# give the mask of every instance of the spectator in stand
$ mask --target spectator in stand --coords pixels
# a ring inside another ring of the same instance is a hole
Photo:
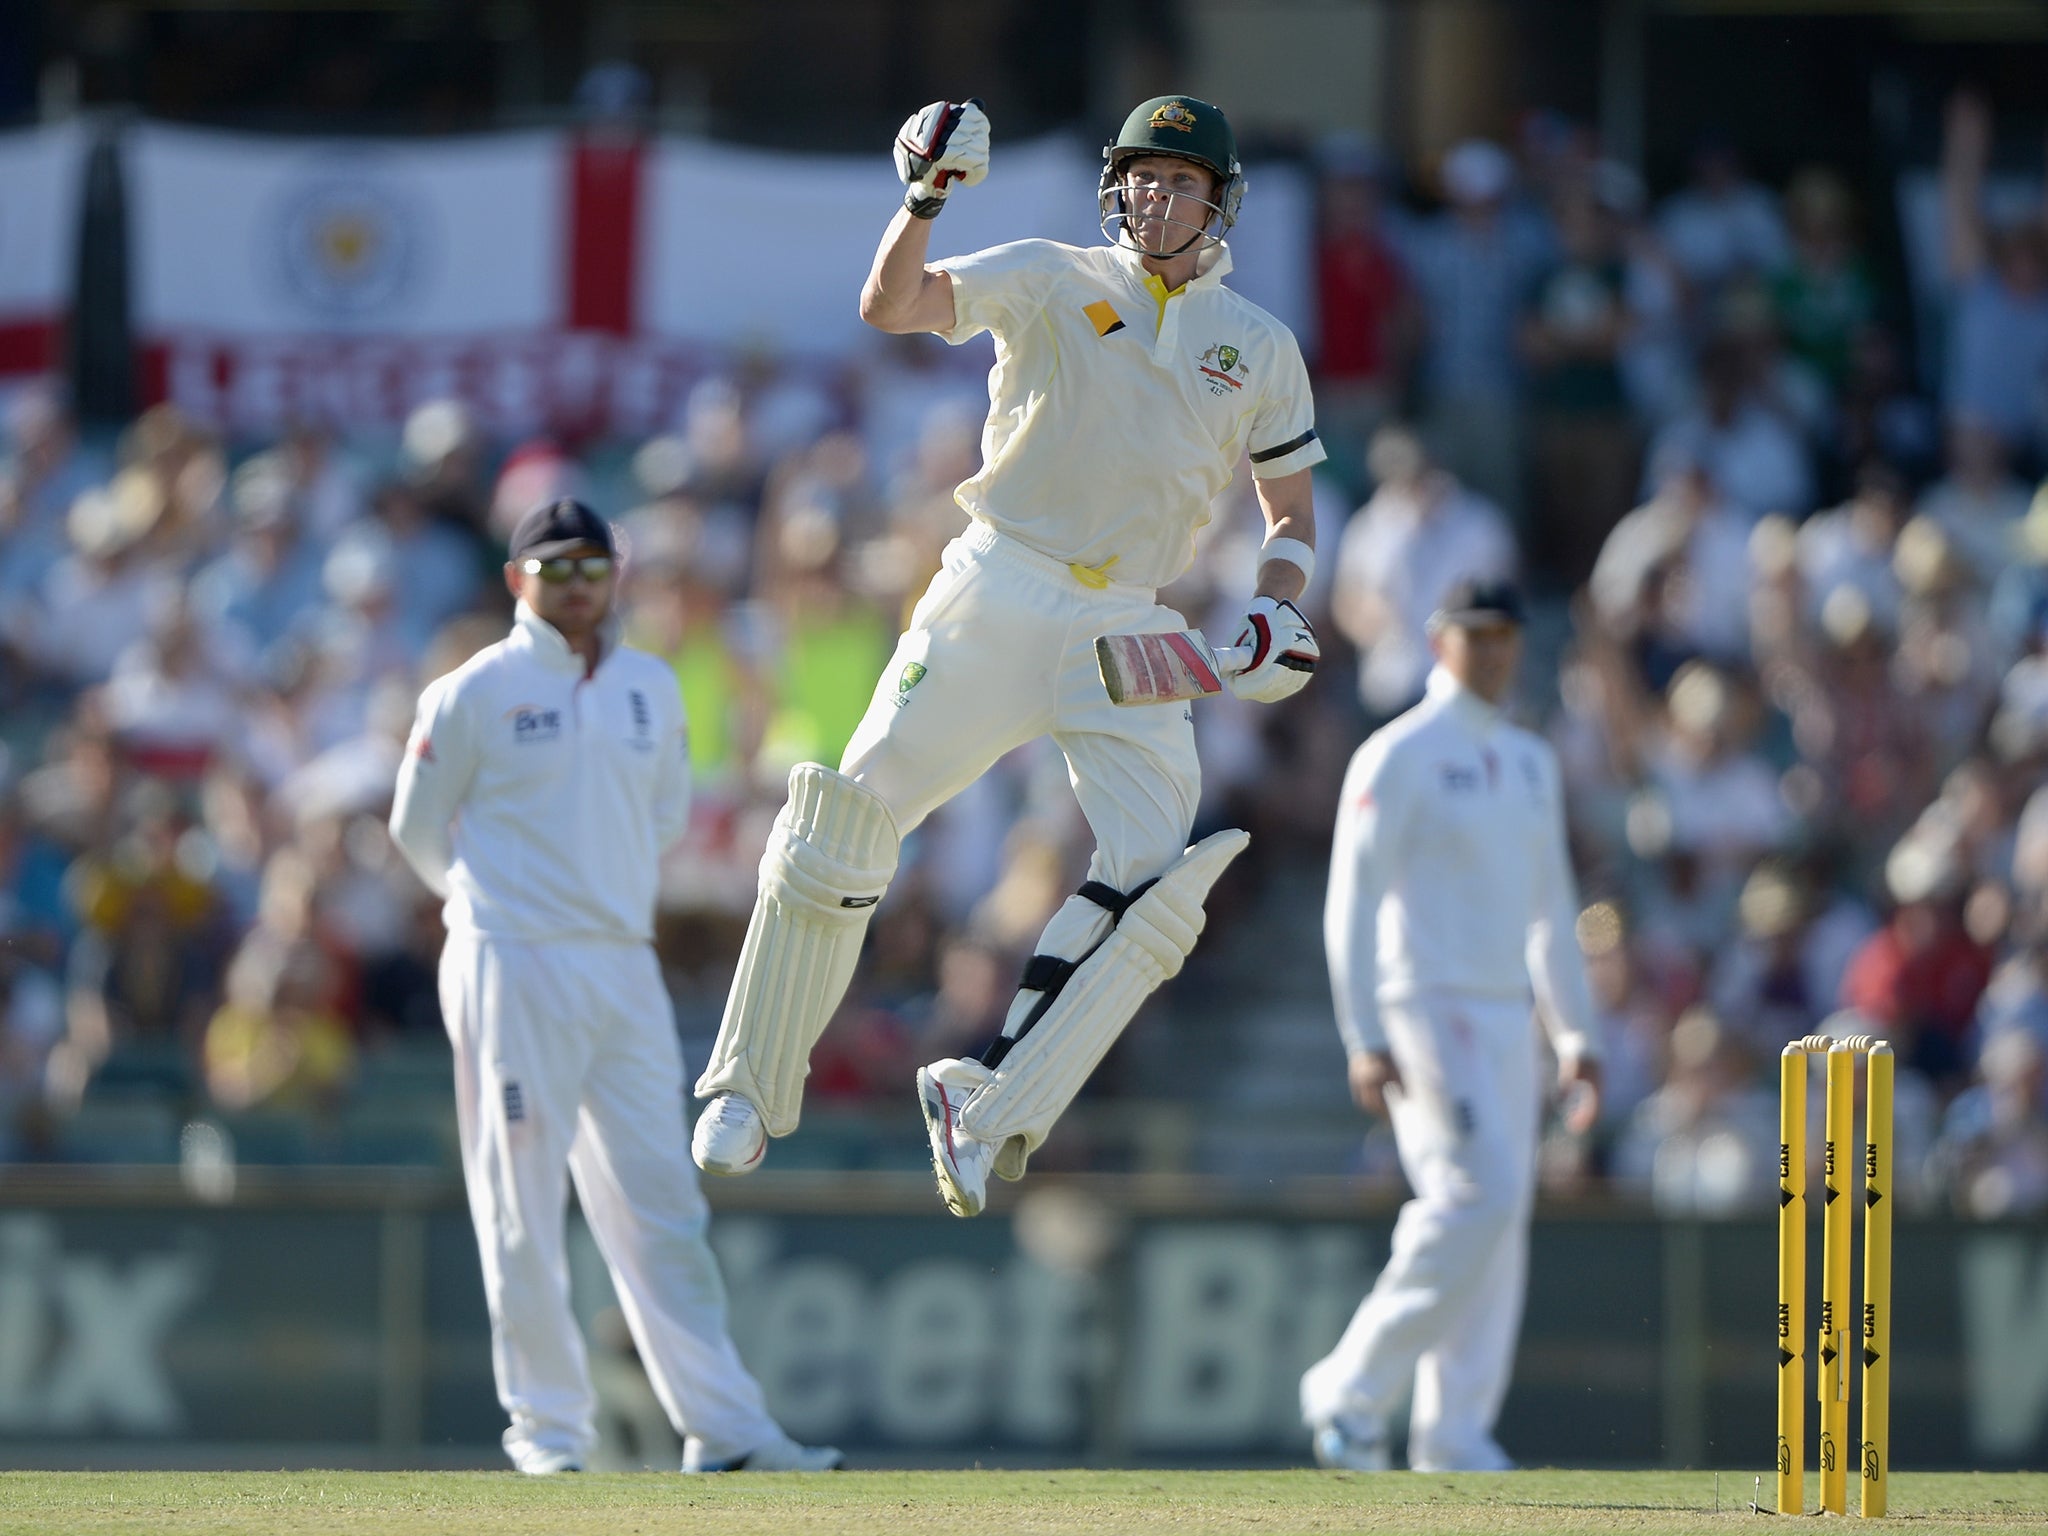
[[[148,558],[161,568],[183,574],[214,552],[225,524],[222,496],[227,486],[227,461],[218,439],[170,404],[150,408],[120,436],[119,456],[126,467],[122,476],[140,475],[153,485],[161,507],[142,545]]]
[[[1601,623],[1638,652],[1649,687],[1662,689],[1681,660],[1698,654],[1733,661],[1747,653],[1751,517],[1727,500],[1711,461],[1682,439],[1660,447],[1652,464],[1653,493],[1649,501],[1621,519],[1603,544],[1588,583],[1593,608]]]
[[[1785,673],[1773,686],[1790,717],[1794,745],[1806,769],[1794,781],[1808,786],[1804,809],[1869,843],[1897,836],[1933,792],[1939,777],[1928,734],[1891,683],[1890,668],[1894,631],[1881,622],[1860,590],[1844,585],[1828,596],[1823,606],[1811,662],[1785,657]]]
[[[1835,463],[1846,468],[1874,460],[1883,461],[1915,481],[1933,472],[1940,445],[1939,418],[1931,402],[1913,391],[1899,341],[1884,325],[1865,326],[1852,344],[1849,376],[1835,404],[1835,428],[1830,452]]]
[[[2016,822],[2012,867],[2016,900],[2023,930],[2034,937],[2048,936],[2048,773],[2036,773],[2031,779],[2037,786],[2027,797]],[[2035,762],[2048,753],[2048,732],[2035,746]]]
[[[1315,252],[1318,325],[1311,361],[1316,389],[1318,428],[1330,450],[1332,467],[1348,480],[1356,475],[1373,432],[1399,407],[1415,325],[1413,293],[1383,219],[1387,164],[1374,146],[1355,135],[1335,135],[1322,145]],[[1346,484],[1355,493],[1364,488]]]
[[[69,1030],[85,1058],[97,1066],[115,1046],[132,1039],[180,1040],[191,1036],[205,1016],[218,970],[223,908],[207,871],[189,857],[188,818],[166,786],[144,778],[129,790],[116,836],[86,849],[66,875],[66,890],[81,930],[68,958]]]
[[[1890,684],[1911,707],[1931,742],[1938,767],[1945,771],[1963,759],[1983,730],[1997,696],[2001,661],[1972,571],[1941,528],[1925,518],[1915,517],[1901,531],[1893,559],[1904,597]]]
[[[123,652],[147,636],[150,619],[170,598],[173,576],[150,558],[143,544],[163,513],[164,501],[155,483],[145,472],[125,470],[107,489],[88,491],[74,504],[66,520],[74,552],[52,568],[34,605],[23,604],[4,616],[16,644],[53,683],[72,690],[106,681]]]
[[[1836,399],[1821,375],[1787,345],[1768,282],[1753,278],[1732,286],[1724,293],[1717,317],[1716,335],[1734,348],[1748,397],[1793,430],[1799,440],[1803,465],[1811,481],[1819,451],[1832,439]],[[1811,505],[1811,484],[1801,508]]]
[[[895,619],[849,589],[844,577],[845,556],[839,524],[832,511],[814,502],[782,509],[777,516],[771,566],[761,589],[774,613],[777,642],[769,686],[774,707],[762,748],[764,774],[780,778],[799,762],[837,761],[864,715],[895,644]],[[892,675],[882,681],[893,691],[897,681]]]
[[[1754,748],[1757,703],[1739,677],[1701,661],[1683,666],[1667,690],[1664,729],[1647,755],[1648,777],[1670,823],[1672,843],[1696,851],[1708,898],[1731,914],[1743,878],[1762,856],[1780,849],[1791,831],[1790,817],[1779,791],[1778,774]]]
[[[298,521],[307,538],[324,547],[363,514],[366,499],[356,465],[338,447],[330,431],[307,423],[290,428],[274,451]]]
[[[1532,546],[1546,568],[1572,586],[1584,579],[1605,536],[1628,509],[1638,476],[1638,445],[1623,381],[1622,357],[1636,324],[1629,303],[1628,268],[1617,210],[1601,197],[1595,184],[1568,187],[1556,205],[1559,248],[1528,294],[1519,333],[1531,427]]]
[[[1733,279],[1769,273],[1783,265],[1789,248],[1785,229],[1772,193],[1746,178],[1734,144],[1724,136],[1716,134],[1703,138],[1693,150],[1691,182],[1664,202],[1657,219],[1664,243],[1695,290],[1703,310],[1709,310],[1721,287]]]
[[[1338,545],[1330,606],[1338,629],[1360,652],[1359,691],[1369,717],[1388,720],[1422,699],[1424,681],[1433,663],[1427,621],[1452,586],[1464,579],[1494,580],[1513,577],[1517,563],[1514,536],[1501,510],[1430,459],[1419,438],[1405,426],[1387,426],[1374,435],[1367,465],[1378,489],[1345,525]]]
[[[966,515],[954,498],[954,487],[977,474],[981,464],[980,436],[985,410],[955,398],[930,409],[905,463],[884,484],[885,530],[863,553],[864,586],[880,597],[894,593],[896,610],[906,625],[917,598],[939,568],[944,547],[966,525]]]
[[[1666,1001],[1658,992],[1649,968],[1635,951],[1632,932],[1617,905],[1599,901],[1583,910],[1575,926],[1596,1008],[1596,1042],[1603,1064],[1601,1130],[1610,1140],[1667,1078],[1673,1017]]]
[[[2011,656],[2048,651],[2048,480],[2033,495],[2028,513],[2014,532],[2012,558],[1993,581],[1989,617],[2002,654]]]
[[[1847,964],[1875,926],[1871,915],[1844,898],[1828,909],[1803,872],[1789,862],[1767,858],[1750,873],[1739,898],[1740,937],[1711,962],[1708,994],[1717,1015],[1744,1036],[1761,1061],[1788,1041],[1814,1032],[1836,1008]]]
[[[1576,865],[1590,887],[1618,889],[1628,856],[1627,817],[1629,804],[1644,776],[1643,759],[1651,734],[1649,722],[1655,707],[1638,663],[1622,637],[1599,621],[1582,594],[1573,611],[1575,633],[1558,671],[1559,707],[1549,722],[1548,735],[1559,755]]]
[[[71,546],[67,534],[67,514],[75,501],[93,486],[92,466],[78,447],[71,421],[50,389],[31,386],[20,391],[6,411],[6,454],[0,458],[0,602],[17,611],[37,594]]]
[[[205,1026],[201,1055],[209,1097],[224,1110],[332,1108],[353,1074],[357,1051],[341,1010],[342,968],[316,937],[313,915],[316,878],[311,864],[293,849],[276,854],[266,868],[257,923],[243,939],[225,975],[226,1000]]]
[[[1805,600],[1805,620],[1818,625],[1825,604],[1837,590],[1852,589],[1863,598],[1873,619],[1888,631],[1896,630],[1903,596],[1893,566],[1895,543],[1907,516],[1905,483],[1896,471],[1880,461],[1870,461],[1859,470],[1850,499],[1838,507],[1815,514],[1798,527],[1796,557]]]
[[[237,702],[226,681],[207,662],[198,627],[181,594],[152,617],[149,635],[123,653],[105,690],[105,716],[126,763],[139,772],[174,784],[193,785],[216,760],[238,748],[242,725]]]
[[[840,368],[821,368],[811,359],[794,362],[780,355],[766,340],[745,343],[735,362],[735,378],[750,439],[758,453],[772,466],[800,453],[842,424],[844,381]]]
[[[1984,206],[1984,181],[1992,143],[1992,115],[1983,99],[1965,91],[1949,101],[1944,134],[1941,183],[1947,274],[1951,292],[1944,404],[1951,415],[1964,415],[1997,431],[2012,451],[2040,457],[2048,448],[2048,226],[2041,215],[1995,230],[1988,222]]]
[[[400,447],[400,465],[430,516],[481,543],[488,541],[488,500],[483,490],[483,468],[486,446],[468,408],[456,400],[443,398],[424,402],[410,413],[403,428]]]
[[[53,382],[23,386],[14,394],[6,407],[4,473],[25,511],[24,528],[42,530],[61,540],[64,517],[78,496],[98,482],[100,468],[95,455],[80,445],[76,425]]]
[[[362,735],[368,727],[370,702],[379,683],[390,678],[411,679],[424,641],[417,643],[395,619],[395,599],[400,577],[398,562],[387,540],[372,534],[360,539],[344,539],[323,563],[323,584],[329,606],[308,618],[307,631],[311,675],[296,709],[304,752],[313,755]]]
[[[1873,1030],[1891,1040],[1902,1062],[1948,1091],[1959,1086],[1968,1064],[1967,1041],[1973,1017],[1990,977],[1992,955],[1963,928],[1964,873],[1953,849],[1933,837],[1908,835],[1895,846],[1885,864],[1885,883],[1894,906],[1884,925],[1855,954],[1843,983],[1842,1001],[1872,1022]]]
[[[1794,417],[1781,406],[1758,373],[1759,362],[1769,358],[1739,334],[1721,334],[1704,349],[1699,366],[1700,394],[1699,404],[1664,427],[1653,442],[1649,461],[1654,468],[1664,453],[1682,448],[1704,464],[1720,491],[1752,520],[1771,511],[1801,516],[1812,506],[1813,478],[1807,450]]]
[[[235,680],[257,680],[280,661],[278,648],[320,603],[323,546],[305,535],[288,465],[279,453],[259,453],[246,460],[229,479],[229,501],[233,523],[232,543],[200,568],[190,587],[192,608],[205,633],[210,662]]]
[[[6,942],[0,945],[0,1160],[12,1160],[37,1149],[47,1135],[50,1058],[65,1036],[64,994],[58,979],[14,945],[12,931],[0,926]]]
[[[1937,796],[1923,809],[1912,830],[1915,836],[1935,838],[1952,848],[1968,883],[2004,888],[2011,884],[2015,843],[2013,809],[2007,805],[2004,783],[1994,763],[1987,757],[1972,755],[1946,774]]]
[[[2033,932],[2022,939],[1994,973],[1981,1002],[1975,1026],[1982,1049],[1988,1049],[2004,1032],[2025,1032],[2044,1052],[2048,1052],[2048,929],[2036,917],[2030,920]]]
[[[2030,506],[2030,489],[2011,472],[2007,442],[1989,422],[1961,413],[1950,417],[1947,433],[1947,475],[1923,491],[1913,510],[1939,527],[1957,554],[1970,566],[1974,584],[1987,591],[2000,573],[2020,555],[2020,525]]]
[[[977,433],[986,412],[986,398],[973,375],[953,364],[947,347],[926,335],[881,335],[868,340],[868,350],[856,375],[856,405],[866,456],[879,486],[899,500],[898,480],[915,473],[935,421],[971,420]],[[952,483],[946,486],[949,501]]]
[[[352,524],[335,545],[336,553],[370,545],[367,557],[391,572],[390,619],[411,656],[418,658],[441,627],[483,599],[486,589],[481,577],[485,552],[473,536],[447,522],[431,518],[418,490],[400,480],[378,486],[371,502],[372,516]]]
[[[1759,1085],[1760,1061],[1708,1007],[1687,1009],[1670,1032],[1670,1074],[1627,1123],[1615,1149],[1612,1173],[1621,1186],[1643,1192],[1657,1211],[1666,1216],[1719,1217],[1769,1210],[1775,1182],[1777,1108],[1774,1094]]]
[[[751,439],[742,395],[732,380],[714,376],[691,389],[684,408],[680,437],[684,472],[677,489],[717,514],[738,516],[750,525],[759,518],[769,468]]]
[[[1790,238],[1786,261],[1770,275],[1770,291],[1779,325],[1791,353],[1806,365],[1832,393],[1840,393],[1849,377],[1855,343],[1876,316],[1877,294],[1863,254],[1857,245],[1853,202],[1847,185],[1830,169],[1810,165],[1796,174],[1785,193],[1785,215]]]
[[[2032,1033],[2010,1029],[1988,1039],[1978,1065],[1980,1082],[1955,1098],[1942,1122],[1940,1137],[1930,1160],[1930,1170],[1957,1213],[1980,1220],[2025,1217],[2048,1211],[2048,1048]]]
[[[1625,164],[1602,160],[1591,167],[1590,182],[1595,198],[1617,224],[1624,263],[1626,304],[1632,322],[1617,359],[1632,408],[1640,422],[1654,426],[1681,412],[1691,401],[1694,367],[1687,330],[1686,279],[1646,215],[1646,192],[1641,178]]]
[[[1497,144],[1470,139],[1453,147],[1442,160],[1441,179],[1449,210],[1403,233],[1401,255],[1419,293],[1422,329],[1420,381],[1426,436],[1436,458],[1471,486],[1512,513],[1522,508],[1521,414],[1515,335],[1524,295],[1549,254],[1548,231],[1529,220],[1505,217],[1504,207],[1514,179],[1513,162]]]

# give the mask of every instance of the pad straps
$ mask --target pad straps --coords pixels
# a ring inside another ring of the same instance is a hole
[[[1079,967],[1106,941],[1129,907],[1157,883],[1156,875],[1125,893],[1101,881],[1089,879],[1078,888],[1077,894],[1107,912],[1111,920],[1110,928],[1078,958],[1070,959],[1042,953],[1033,955],[1026,963],[1020,981],[1020,990],[1036,991],[1042,995],[1012,1033],[1001,1034],[981,1056],[983,1064],[993,1069],[1047,1011]]]

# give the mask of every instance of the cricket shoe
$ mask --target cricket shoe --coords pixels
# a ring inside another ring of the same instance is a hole
[[[534,1449],[522,1458],[515,1458],[516,1469],[521,1473],[530,1476],[550,1476],[568,1473],[579,1473],[583,1471],[582,1461],[569,1453]]]
[[[1312,1427],[1312,1450],[1315,1461],[1320,1467],[1366,1472],[1387,1471],[1392,1466],[1385,1425],[1354,1415],[1341,1415]]]
[[[960,1111],[971,1096],[993,1076],[982,1062],[947,1059],[917,1071],[919,1100],[926,1123],[939,1190],[949,1210],[958,1217],[979,1215],[985,1203],[987,1179],[999,1147],[968,1135],[959,1126]]]
[[[1505,1472],[1517,1470],[1518,1465],[1491,1436],[1485,1436],[1477,1443],[1447,1454],[1437,1447],[1427,1448],[1418,1455],[1411,1445],[1410,1466],[1414,1471],[1424,1472]]]
[[[715,1096],[698,1117],[692,1135],[692,1157],[699,1168],[712,1175],[729,1176],[747,1174],[759,1166],[765,1155],[767,1137],[760,1113],[753,1103],[737,1093],[725,1093]]]
[[[833,1447],[804,1445],[779,1432],[776,1437],[744,1455],[724,1460],[706,1458],[703,1440],[694,1435],[686,1437],[681,1472],[688,1474],[706,1474],[739,1471],[766,1472],[823,1472],[839,1470],[844,1462],[843,1452]]]

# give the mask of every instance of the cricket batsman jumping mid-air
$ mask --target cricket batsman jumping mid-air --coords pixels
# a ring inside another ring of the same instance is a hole
[[[1179,971],[1201,930],[1211,885],[1249,839],[1233,829],[1188,847],[1200,786],[1191,714],[1186,707],[1118,708],[1098,672],[1096,636],[1186,630],[1154,592],[1186,571],[1212,502],[1248,453],[1268,533],[1228,684],[1239,697],[1273,703],[1306,685],[1320,650],[1295,603],[1314,567],[1310,467],[1321,461],[1308,378],[1293,335],[1222,282],[1245,183],[1224,114],[1192,96],[1165,96],[1137,106],[1106,150],[1099,195],[1106,245],[1088,248],[1031,238],[926,266],[931,224],[951,195],[988,174],[990,127],[980,103],[932,103],[903,124],[893,152],[907,195],[883,235],[859,305],[864,320],[887,333],[935,332],[954,345],[991,331],[997,348],[979,472],[955,492],[970,520],[919,603],[839,768],[799,764],[762,861],[760,889],[717,1041],[695,1092],[712,1100],[696,1124],[692,1155],[708,1173],[743,1174],[762,1163],[767,1139],[796,1129],[810,1052],[846,991],[870,915],[894,875],[901,838],[1015,747],[1049,733],[1060,747],[1097,844],[1086,881],[1046,925],[999,1037],[980,1058],[935,1061],[916,1078],[942,1196],[960,1217],[982,1210],[989,1171],[1013,1180],[1149,993]]]

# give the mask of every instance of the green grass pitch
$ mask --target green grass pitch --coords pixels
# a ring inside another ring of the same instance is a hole
[[[721,1535],[914,1532],[1041,1536],[1139,1529],[1162,1536],[1231,1532],[1262,1536],[1353,1531],[1430,1533],[1599,1532],[1721,1532],[1764,1529],[1775,1517],[1751,1512],[1754,1474],[1698,1472],[1523,1471],[1509,1474],[1357,1474],[1298,1471],[873,1471],[811,1476],[736,1474],[702,1479],[651,1473],[522,1478],[513,1473],[237,1472],[0,1472],[0,1532],[8,1536],[92,1536],[96,1533],[275,1533],[279,1536],[453,1536],[473,1532],[499,1536],[631,1536],[691,1532]],[[1890,1526],[1921,1535],[2041,1525],[2048,1519],[2048,1473],[1905,1474],[1892,1478]]]

